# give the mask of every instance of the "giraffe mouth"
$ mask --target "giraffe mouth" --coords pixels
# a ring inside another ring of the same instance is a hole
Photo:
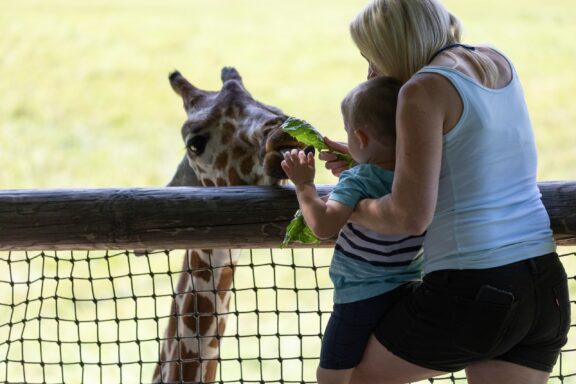
[[[267,136],[265,145],[264,170],[267,175],[278,180],[284,180],[288,178],[281,166],[281,163],[284,158],[284,154],[294,149],[303,149],[305,145],[296,140],[290,135],[280,129],[275,129]]]

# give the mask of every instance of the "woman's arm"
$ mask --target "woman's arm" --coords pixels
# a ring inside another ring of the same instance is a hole
[[[351,221],[378,232],[390,234],[407,234],[418,235],[424,232],[432,220],[436,205],[441,163],[443,130],[445,115],[446,101],[442,99],[446,87],[450,85],[438,76],[426,74],[416,76],[406,83],[400,91],[397,110],[397,141],[395,174],[391,193],[379,199],[368,199],[360,201],[352,216]]]
[[[354,209],[332,200],[324,201],[318,194],[314,182],[315,167],[313,153],[307,155],[302,151],[294,150],[285,154],[284,159],[281,164],[283,169],[294,184],[301,212],[306,223],[318,238],[323,239],[334,237],[349,219]]]
[[[350,168],[350,164],[344,160],[339,160],[338,155],[333,152],[329,151],[323,151],[319,153],[319,159],[325,161],[325,166],[333,175],[337,177],[344,171]],[[346,154],[350,154],[346,143],[334,141],[328,138],[329,137],[324,137],[324,142],[330,149],[330,150]]]

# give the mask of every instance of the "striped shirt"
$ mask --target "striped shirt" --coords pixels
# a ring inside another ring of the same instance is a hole
[[[374,232],[358,225],[347,223],[340,232],[336,244],[330,270],[330,276],[334,286],[334,303],[345,303],[358,301],[379,295],[396,288],[406,282],[421,279],[422,262],[421,251],[424,235],[419,236],[385,235]],[[394,173],[372,164],[360,164],[342,173],[338,183],[333,190],[329,199],[354,208],[359,200],[366,198],[377,198],[390,193]]]

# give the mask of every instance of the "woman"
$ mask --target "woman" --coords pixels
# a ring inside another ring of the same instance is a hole
[[[397,158],[392,193],[381,198],[361,201],[352,220],[373,230],[388,234],[420,234],[427,230],[424,260],[425,277],[422,285],[384,316],[368,345],[362,361],[355,371],[351,382],[374,383],[406,383],[464,369],[470,383],[545,383],[567,338],[570,313],[566,275],[556,253],[548,216],[541,202],[536,180],[536,152],[533,134],[522,90],[514,68],[505,56],[491,48],[460,45],[461,23],[436,0],[372,0],[351,23],[352,38],[369,64],[369,77],[383,75],[394,77],[404,83],[399,96],[397,114]],[[326,167],[338,175],[346,166],[328,152],[319,157],[327,162]],[[346,146],[327,140],[327,144],[341,152]]]

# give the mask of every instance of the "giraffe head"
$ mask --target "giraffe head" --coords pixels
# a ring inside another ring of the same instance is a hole
[[[273,185],[285,180],[286,176],[280,165],[284,152],[293,148],[302,148],[303,145],[281,130],[280,125],[288,118],[279,109],[262,103],[254,99],[244,86],[241,77],[235,68],[226,67],[221,70],[222,88],[218,91],[205,91],[194,86],[176,70],[169,77],[170,83],[175,92],[182,98],[187,117],[180,131],[186,147],[186,154],[170,185],[192,185],[215,186],[248,185]]]

